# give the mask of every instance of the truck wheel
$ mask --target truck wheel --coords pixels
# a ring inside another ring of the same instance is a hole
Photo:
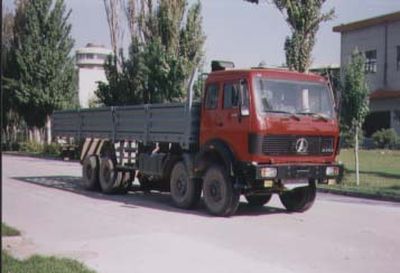
[[[267,194],[263,195],[246,195],[245,197],[250,207],[261,207],[263,206],[271,200],[272,194]]]
[[[218,166],[211,166],[206,172],[203,179],[203,191],[204,201],[207,208],[210,213],[217,216],[228,216],[233,215],[236,211],[239,205],[240,192],[233,188],[233,184],[231,179],[226,172],[225,168]]]
[[[100,186],[103,193],[111,194],[120,192],[122,186],[129,178],[129,174],[122,172],[116,170],[113,160],[108,157],[102,157],[100,160],[100,172],[99,174]]]
[[[175,205],[180,208],[186,209],[190,209],[195,207],[198,203],[200,199],[201,193],[201,185],[198,180],[190,179],[189,175],[183,162],[179,160],[174,166],[171,173],[170,182],[170,190],[172,199]]]
[[[282,203],[288,211],[293,212],[303,212],[309,209],[313,204],[315,200],[316,194],[316,190],[315,181],[311,181],[309,186],[296,188],[288,192],[284,192],[279,196]]]
[[[98,190],[99,188],[99,163],[98,158],[96,155],[92,155],[86,157],[83,162],[82,167],[83,187],[88,190]]]

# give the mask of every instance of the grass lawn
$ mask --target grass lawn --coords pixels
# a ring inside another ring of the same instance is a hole
[[[1,226],[1,234],[2,238],[4,236],[19,236],[20,234],[21,233],[17,230],[9,226],[4,223],[2,223]]]
[[[12,273],[96,273],[93,271],[88,269],[82,264],[76,261],[67,258],[47,257],[35,255],[25,260],[20,260],[16,259],[3,250],[1,250],[1,272]],[[16,236],[21,235],[19,231],[3,223],[2,222],[1,231],[1,236]]]
[[[69,259],[65,258],[47,257],[39,256],[35,255],[26,260],[19,260],[14,258],[4,251],[2,251],[2,267],[1,265],[2,272],[13,273],[74,273],[96,273],[93,271],[88,269],[82,264],[76,261]]]
[[[400,151],[396,150],[361,150],[359,154],[360,164],[360,186],[356,186],[356,182],[354,156],[353,150],[345,149],[340,152],[339,160],[343,162],[345,167],[345,175],[342,184],[331,186],[320,186],[323,188],[366,194],[389,199],[400,200]]]

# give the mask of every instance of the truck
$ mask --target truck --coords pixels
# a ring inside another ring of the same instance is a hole
[[[240,197],[244,196],[249,206],[260,207],[269,202],[273,194],[277,194],[284,207],[290,212],[304,212],[312,206],[316,197],[316,185],[337,177],[342,170],[336,160],[339,150],[339,129],[334,96],[328,80],[316,74],[295,72],[284,69],[264,68],[235,69],[232,62],[212,61],[212,71],[207,75],[199,102],[193,101],[193,90],[189,88],[187,101],[182,103],[149,104],[126,106],[116,106],[55,112],[52,116],[52,134],[57,138],[81,140],[80,161],[82,165],[82,185],[89,190],[99,190],[106,194],[125,193],[131,189],[133,180],[140,183],[139,190],[169,192],[175,206],[182,209],[195,209],[202,198],[208,213],[217,216],[231,216],[237,211]]]

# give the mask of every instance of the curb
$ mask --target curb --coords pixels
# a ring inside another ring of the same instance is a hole
[[[400,196],[388,196],[380,195],[369,193],[355,192],[333,189],[317,188],[318,193],[319,192],[345,196],[359,198],[374,200],[380,201],[399,202],[400,202]]]
[[[21,157],[27,157],[43,159],[50,160],[54,160],[72,162],[78,162],[80,161],[76,159],[72,159],[66,160],[59,156],[55,156],[42,154],[36,154],[25,152],[18,152],[6,151],[2,151],[2,155],[7,155]]]

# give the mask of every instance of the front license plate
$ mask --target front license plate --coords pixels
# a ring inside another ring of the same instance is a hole
[[[293,189],[294,188],[308,186],[309,184],[308,180],[306,179],[283,179],[282,182],[285,187],[289,189]]]

